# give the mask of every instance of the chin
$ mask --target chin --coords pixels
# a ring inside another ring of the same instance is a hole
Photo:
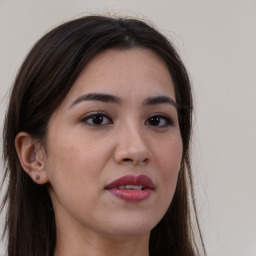
[[[112,223],[108,223],[107,232],[110,236],[117,237],[121,239],[124,239],[128,237],[138,237],[142,236],[149,235],[151,231],[157,224],[160,220],[161,219],[153,219],[145,218],[145,216],[143,217],[131,218],[127,217],[122,219],[117,219]]]

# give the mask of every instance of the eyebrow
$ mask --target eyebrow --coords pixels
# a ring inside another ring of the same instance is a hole
[[[88,94],[82,95],[77,98],[71,105],[71,107],[72,107],[77,104],[84,101],[97,101],[109,103],[113,103],[120,104],[122,103],[122,99],[120,97],[108,94],[98,93],[90,93]]]
[[[97,101],[101,102],[110,103],[120,104],[124,101],[119,97],[114,95],[102,93],[90,93],[88,94],[82,95],[78,97],[78,98],[74,100],[70,107],[72,107],[77,104],[86,101]],[[143,105],[151,105],[166,104],[166,103],[171,105],[175,107],[177,110],[177,105],[175,101],[171,98],[167,96],[153,96],[155,97],[150,97],[146,98],[143,102]]]
[[[150,97],[144,100],[143,105],[150,105],[165,104],[165,103],[169,104],[173,106],[177,109],[177,103],[171,98],[167,96],[156,96],[154,97]]]

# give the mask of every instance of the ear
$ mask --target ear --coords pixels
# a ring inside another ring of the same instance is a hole
[[[19,132],[21,133],[18,133],[15,139],[15,147],[21,164],[25,172],[30,176],[32,180],[38,184],[44,184],[50,181],[47,174],[45,170],[45,163],[44,165],[45,157],[45,153],[42,146],[38,145],[31,137],[29,133],[23,132]]]

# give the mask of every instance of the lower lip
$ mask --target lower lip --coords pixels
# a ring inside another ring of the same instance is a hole
[[[113,195],[123,200],[131,202],[139,202],[145,200],[150,197],[153,191],[151,189],[139,190],[135,190],[117,189],[109,189],[108,191]]]

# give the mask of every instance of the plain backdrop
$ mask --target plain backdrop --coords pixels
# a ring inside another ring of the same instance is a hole
[[[98,0],[70,1],[53,0],[35,1],[10,0],[4,1],[0,0],[0,120],[2,129],[4,114],[8,99],[8,92],[19,66],[30,48],[45,32],[67,20],[89,14],[97,13],[138,17],[151,21],[166,35],[173,41],[183,59],[191,77],[196,104],[196,109],[193,146],[193,167],[200,219],[207,250],[209,256],[256,256],[256,27],[256,1],[240,0],[229,0],[203,1],[189,0],[185,1],[157,0],[114,0],[102,1]],[[5,246],[4,239],[0,244],[0,256]],[[0,217],[0,231],[2,231],[4,216]]]

